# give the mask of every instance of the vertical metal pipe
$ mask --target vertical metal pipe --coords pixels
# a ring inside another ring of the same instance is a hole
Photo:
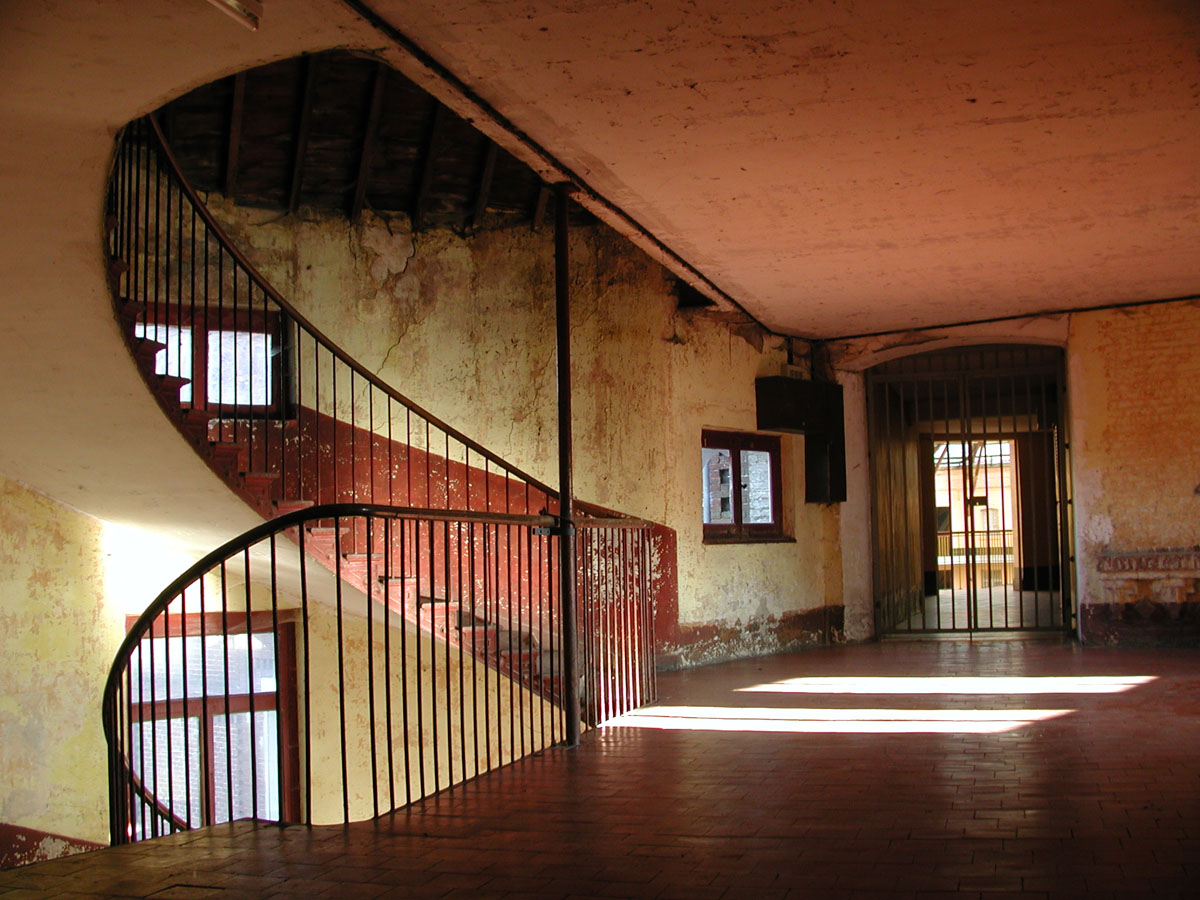
[[[577,640],[575,597],[576,554],[574,527],[571,398],[569,228],[568,218],[570,185],[560,183],[555,186],[555,274],[558,407],[560,520],[560,596],[563,624],[563,655],[567,725],[567,745],[578,745],[580,713],[576,654]]]

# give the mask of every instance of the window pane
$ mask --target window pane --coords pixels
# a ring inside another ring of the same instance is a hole
[[[216,331],[208,333],[208,358],[207,389],[210,402],[234,405],[271,405],[271,365],[272,343],[270,335],[258,332],[228,331]]]
[[[752,450],[740,450],[742,515],[744,524],[773,524],[771,470],[771,456],[769,452]]]
[[[731,483],[732,455],[730,449],[702,448],[703,492],[703,524],[734,524],[731,500]]]
[[[243,634],[217,635],[143,639],[132,654],[130,662],[132,702],[139,703],[223,694],[225,690],[225,673],[229,672],[229,690],[232,695],[250,693],[250,668],[253,664],[253,692],[275,692],[275,641],[270,633]]]
[[[257,793],[259,819],[278,820],[279,816],[279,793],[277,739],[277,717],[274,709],[254,713],[254,749],[251,753],[250,713],[233,713],[227,719],[222,713],[213,717],[213,780],[215,823],[250,817],[254,814],[253,797]]]
[[[158,807],[194,827],[200,827],[203,792],[201,780],[201,762],[203,750],[198,717],[138,721],[136,710],[131,725],[132,737],[130,761],[133,774],[153,796]],[[158,814],[148,804],[135,819],[139,838],[153,834],[152,818]],[[170,759],[183,760],[185,752],[188,763],[185,771],[182,767],[169,765]],[[160,818],[160,832],[169,826]]]
[[[165,346],[155,354],[155,374],[168,375],[191,379],[193,375],[192,346],[191,329],[168,325],[137,323],[134,328],[134,337],[145,338]],[[190,402],[192,398],[192,386],[190,382],[180,387],[179,398],[181,402]]]

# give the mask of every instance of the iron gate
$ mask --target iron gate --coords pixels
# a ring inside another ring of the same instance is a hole
[[[1064,387],[1062,350],[1033,346],[982,346],[916,355],[882,364],[867,373],[875,548],[874,579],[878,634],[1067,629],[1073,627],[1065,451],[1062,423]]]

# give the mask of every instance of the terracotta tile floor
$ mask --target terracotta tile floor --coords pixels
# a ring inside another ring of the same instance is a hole
[[[136,897],[523,898],[651,898],[687,900],[802,898],[1200,897],[1200,652],[1082,650],[1057,642],[901,642],[814,651],[663,675],[660,707],[635,720],[588,735],[579,749],[552,751],[383,819],[342,828],[283,828],[242,823],[0,873],[3,899],[57,897]],[[785,681],[764,692],[737,689]]]

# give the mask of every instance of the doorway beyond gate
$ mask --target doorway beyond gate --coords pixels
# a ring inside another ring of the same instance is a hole
[[[1061,349],[1036,346],[980,346],[909,356],[874,367],[868,374],[868,413],[870,436],[875,550],[874,587],[878,634],[1056,630],[1073,628],[1065,456],[1062,423],[1064,388]]]

